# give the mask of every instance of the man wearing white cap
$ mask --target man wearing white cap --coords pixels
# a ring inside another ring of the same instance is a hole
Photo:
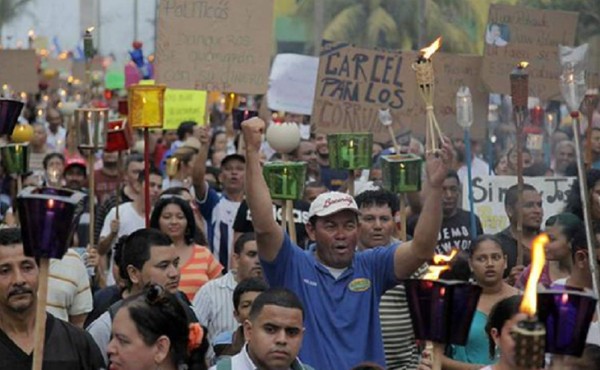
[[[371,361],[385,367],[385,362],[378,310],[380,298],[385,291],[397,285],[399,279],[407,278],[425,262],[432,258],[442,220],[442,185],[452,159],[451,147],[446,143],[438,154],[428,153],[427,158],[428,191],[421,213],[428,217],[417,224],[414,239],[400,247],[376,248],[355,254],[358,236],[357,225],[358,208],[353,198],[347,194],[336,192],[325,193],[316,198],[309,211],[309,222],[305,225],[309,236],[316,241],[316,252],[309,255],[293,244],[273,219],[270,193],[262,174],[259,151],[265,126],[262,120],[254,118],[243,123],[242,128],[246,145],[246,196],[253,218],[259,253],[266,278],[272,287],[283,286],[295,292],[300,298],[306,308],[305,321],[306,330],[300,356],[305,363],[323,369],[348,369],[364,361]]]

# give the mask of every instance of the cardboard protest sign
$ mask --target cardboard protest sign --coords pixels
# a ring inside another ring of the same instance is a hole
[[[482,60],[481,56],[451,54],[436,52],[432,58],[435,75],[435,86],[434,109],[437,120],[443,133],[450,137],[463,137],[463,130],[456,122],[456,94],[460,86],[468,86],[471,92],[473,105],[473,123],[471,129],[471,137],[475,139],[484,139],[486,134],[488,99],[488,94],[482,83],[480,75]],[[426,105],[420,98],[415,100],[414,106],[407,108],[402,114],[400,119],[410,124],[413,135],[425,138],[425,129]]]
[[[475,213],[479,216],[485,233],[498,233],[510,225],[505,211],[504,202],[505,194],[510,187],[517,184],[517,176],[486,176],[472,178],[474,205]],[[541,193],[544,216],[543,222],[552,215],[562,212],[566,204],[567,197],[570,191],[572,185],[576,178],[574,177],[524,177],[524,183],[532,185]],[[466,180],[463,186],[463,192],[462,196],[463,202],[462,208],[469,211],[468,192],[468,188]]]
[[[516,6],[495,4],[490,6],[485,38],[485,42],[482,72],[482,77],[491,92],[497,93],[510,94],[509,74],[521,60],[531,63],[528,68],[530,96],[538,97],[543,100],[560,97],[559,83],[560,67],[558,59],[558,44],[573,46],[575,39],[578,13],[572,12],[542,10]]]
[[[159,8],[159,18],[157,30],[156,55],[156,80],[173,88],[233,92],[249,94],[262,94],[267,91],[272,39],[273,17],[273,0],[230,0],[226,2],[219,0],[208,0],[199,2],[194,0],[161,0]]]
[[[269,88],[267,92],[267,101],[270,109],[300,114],[310,115],[312,112],[319,61],[317,57],[293,54],[280,54],[275,57],[272,65],[269,80]]]
[[[380,108],[389,108],[394,118],[393,128],[395,132],[406,131],[407,127],[401,123],[399,116],[410,107],[414,107],[417,96],[416,81],[411,65],[417,58],[417,52],[406,52],[358,48],[350,44],[323,40],[319,62],[319,66],[312,117],[311,118],[317,132],[322,133],[357,132],[372,132],[375,141],[386,142],[390,140],[388,130],[378,121],[378,112]]]
[[[36,93],[38,90],[38,85],[37,58],[34,50],[5,50],[0,50],[0,86],[5,84],[9,85],[14,92],[18,93],[22,92],[31,93]]]
[[[81,81],[86,81],[86,68],[85,61],[78,60],[73,62],[72,67],[72,75],[75,79],[79,79]],[[102,62],[102,58],[96,55],[92,60],[90,67],[90,71],[104,71],[104,67]]]
[[[58,71],[61,73],[65,73],[69,75],[72,73],[72,69],[73,63],[72,59],[66,58],[68,59],[63,59],[51,58],[51,57],[46,59],[46,69],[53,69]]]
[[[206,124],[206,103],[207,95],[206,91],[188,90],[166,89],[164,103],[164,122],[163,129],[168,130],[176,130],[183,121],[194,121],[201,125]]]

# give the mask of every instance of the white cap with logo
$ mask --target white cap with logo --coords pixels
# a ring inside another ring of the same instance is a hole
[[[313,216],[324,217],[345,210],[349,210],[358,214],[360,213],[353,197],[348,194],[339,192],[331,191],[319,195],[311,204],[308,216],[310,220]]]

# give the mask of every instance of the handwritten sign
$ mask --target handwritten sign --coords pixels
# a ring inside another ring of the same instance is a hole
[[[272,66],[269,81],[269,88],[267,92],[267,102],[271,110],[283,111],[293,113],[309,115],[312,113],[318,69],[319,61],[317,57],[293,54],[280,54],[276,56]]]
[[[38,92],[38,83],[37,58],[34,50],[0,50],[0,86],[5,84],[9,85],[14,92],[19,93],[21,92],[34,93]]]
[[[413,107],[417,98],[416,81],[411,65],[417,58],[417,52],[406,52],[358,48],[346,43],[323,40],[319,62],[319,66],[312,117],[317,132],[322,133],[353,132],[373,132],[375,141],[386,142],[390,140],[388,130],[378,121],[378,112],[380,108],[390,108],[394,120],[393,131],[404,131],[408,128],[400,123],[399,115],[409,107]]]
[[[463,129],[457,124],[456,115],[456,94],[460,86],[469,86],[472,95],[474,119],[471,129],[471,136],[475,139],[483,139],[486,135],[487,112],[488,102],[488,92],[482,85],[480,74],[482,61],[482,57],[473,55],[462,55],[443,53],[438,52],[432,57],[435,76],[435,86],[434,109],[436,117],[444,134],[450,137],[463,137]],[[412,107],[408,107],[402,114],[400,119],[411,123],[412,133],[418,136],[425,137],[425,124],[426,110],[425,103],[419,98]]]
[[[218,0],[197,1],[193,0],[161,0],[159,8],[159,17],[156,48],[156,80],[174,88],[233,92],[249,94],[264,94],[267,90],[272,41],[273,15],[273,0],[230,0],[226,1]]]
[[[177,129],[182,122],[187,121],[195,121],[200,125],[204,125],[206,121],[206,103],[207,95],[206,91],[187,90],[167,89],[165,93],[164,108],[164,123],[163,128],[166,130],[172,130]]]
[[[519,61],[528,61],[530,95],[546,100],[560,96],[558,81],[560,73],[560,67],[558,59],[558,45],[574,45],[578,14],[574,12],[539,10],[518,6],[501,5],[490,5],[488,21],[485,37],[485,42],[482,72],[482,77],[491,92],[497,93],[510,94],[509,74]]]
[[[474,204],[475,212],[480,218],[485,233],[496,233],[504,229],[510,225],[505,211],[504,200],[506,193],[510,187],[517,184],[517,178],[514,176],[492,176],[490,177],[475,177],[472,179]],[[544,214],[544,221],[551,216],[556,214],[562,212],[566,204],[566,200],[575,177],[524,177],[524,183],[534,186],[542,195],[542,203]],[[467,182],[463,183],[463,209],[469,210]]]

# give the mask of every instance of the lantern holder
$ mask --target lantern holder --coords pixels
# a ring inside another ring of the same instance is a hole
[[[149,183],[150,171],[149,128],[162,128],[164,117],[164,97],[166,85],[131,85],[128,89],[128,121],[132,128],[144,128],[144,158],[145,162],[144,175],[144,188],[145,222],[146,227],[149,227],[150,215],[150,194]]]
[[[515,362],[518,367],[529,368],[536,368],[543,367],[544,365],[545,342],[546,332],[544,325],[534,318],[529,318],[518,322],[512,329],[512,336],[515,343]]]
[[[23,102],[11,99],[0,98],[0,136],[5,136],[11,135],[13,130],[17,123],[19,117],[24,106]]]

